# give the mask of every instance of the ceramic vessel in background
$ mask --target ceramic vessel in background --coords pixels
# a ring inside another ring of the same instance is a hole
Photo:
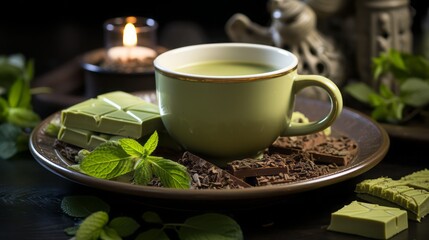
[[[395,49],[402,52],[412,52],[413,45],[411,27],[412,20],[411,11],[409,4],[409,0],[360,0],[356,2],[356,11],[357,27],[356,31],[357,37],[356,45],[357,61],[357,66],[361,81],[362,80],[377,90],[380,83],[380,79],[373,79],[372,74],[372,59],[379,56],[382,52],[386,52],[390,49]],[[392,85],[393,83],[387,79],[387,84]]]

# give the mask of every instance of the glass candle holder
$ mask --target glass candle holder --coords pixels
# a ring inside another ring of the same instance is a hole
[[[129,16],[131,17],[119,17],[106,20],[104,24],[104,31],[105,47],[107,51],[107,59],[105,67],[112,68],[118,71],[137,72],[141,72],[152,68],[152,64],[153,60],[156,56],[157,35],[158,23],[152,18]]]
[[[103,25],[104,37],[104,48],[89,52],[84,56],[82,66],[85,73],[85,97],[94,97],[102,93],[119,90],[130,92],[155,89],[153,60],[165,49],[157,45],[157,35],[158,23],[152,18],[129,16],[131,17],[119,17],[106,20]]]

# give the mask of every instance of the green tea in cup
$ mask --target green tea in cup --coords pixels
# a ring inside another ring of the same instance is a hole
[[[267,64],[262,64],[250,62],[236,61],[212,61],[208,62],[196,63],[191,65],[187,65],[177,68],[176,71],[183,73],[200,75],[200,74],[216,76],[228,76],[247,75],[258,74],[268,72],[275,70],[274,67]]]
[[[245,43],[211,43],[189,46],[173,49],[163,53],[154,60],[157,96],[162,120],[169,134],[188,151],[206,158],[221,166],[231,160],[256,156],[262,152],[280,136],[291,136],[311,134],[323,130],[332,125],[341,112],[343,106],[341,93],[337,86],[330,80],[322,76],[314,75],[299,75],[297,71],[298,59],[294,54],[286,50],[268,45]],[[294,124],[291,120],[294,104],[295,95],[302,89],[307,87],[319,87],[325,90],[329,96],[331,109],[322,119],[306,124]]]

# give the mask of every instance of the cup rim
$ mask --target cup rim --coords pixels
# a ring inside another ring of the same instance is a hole
[[[218,83],[223,82],[244,82],[274,78],[286,75],[296,70],[298,66],[298,59],[293,53],[287,50],[280,48],[274,46],[254,43],[208,43],[204,44],[198,44],[181,47],[167,51],[157,56],[153,61],[155,72],[163,75],[185,81],[204,82],[214,82]],[[245,75],[225,76],[220,76],[197,74],[193,74],[178,72],[173,69],[164,66],[161,62],[163,58],[167,58],[170,55],[179,52],[189,51],[191,49],[201,49],[211,47],[221,47],[221,46],[254,48],[263,49],[268,49],[292,58],[291,64],[272,71],[262,73]]]

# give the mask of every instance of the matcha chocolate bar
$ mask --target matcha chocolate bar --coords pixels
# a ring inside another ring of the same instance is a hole
[[[61,124],[67,128],[81,129],[99,133],[129,137],[137,139],[145,135],[150,134],[163,127],[163,126],[157,105],[147,102],[136,96],[120,91],[116,91],[100,95],[96,98],[92,98],[72,106],[61,111]]]
[[[92,150],[100,144],[118,137],[118,136],[107,134],[102,134],[86,130],[73,128],[66,128],[65,126],[61,126],[58,136],[58,140],[62,141],[66,143],[90,150]]]
[[[366,203],[357,201],[353,201],[348,205],[331,214],[331,222],[327,229],[333,231],[357,235],[377,239],[387,239],[408,228],[408,221],[407,212],[401,209],[378,205],[379,204]]]
[[[419,171],[418,171],[408,175],[401,178],[401,180],[409,180],[408,185],[415,188],[422,189],[429,191],[429,169],[424,169]]]
[[[360,196],[364,196],[364,199],[375,203],[379,203],[382,201],[375,201],[379,199],[390,202],[396,206],[398,206],[410,212],[409,217],[414,216],[411,219],[419,221],[426,215],[429,213],[429,193],[427,190],[415,187],[414,180],[413,178],[405,177],[399,180],[394,180],[387,177],[382,177],[375,179],[368,179],[361,182],[356,185],[355,192]]]

